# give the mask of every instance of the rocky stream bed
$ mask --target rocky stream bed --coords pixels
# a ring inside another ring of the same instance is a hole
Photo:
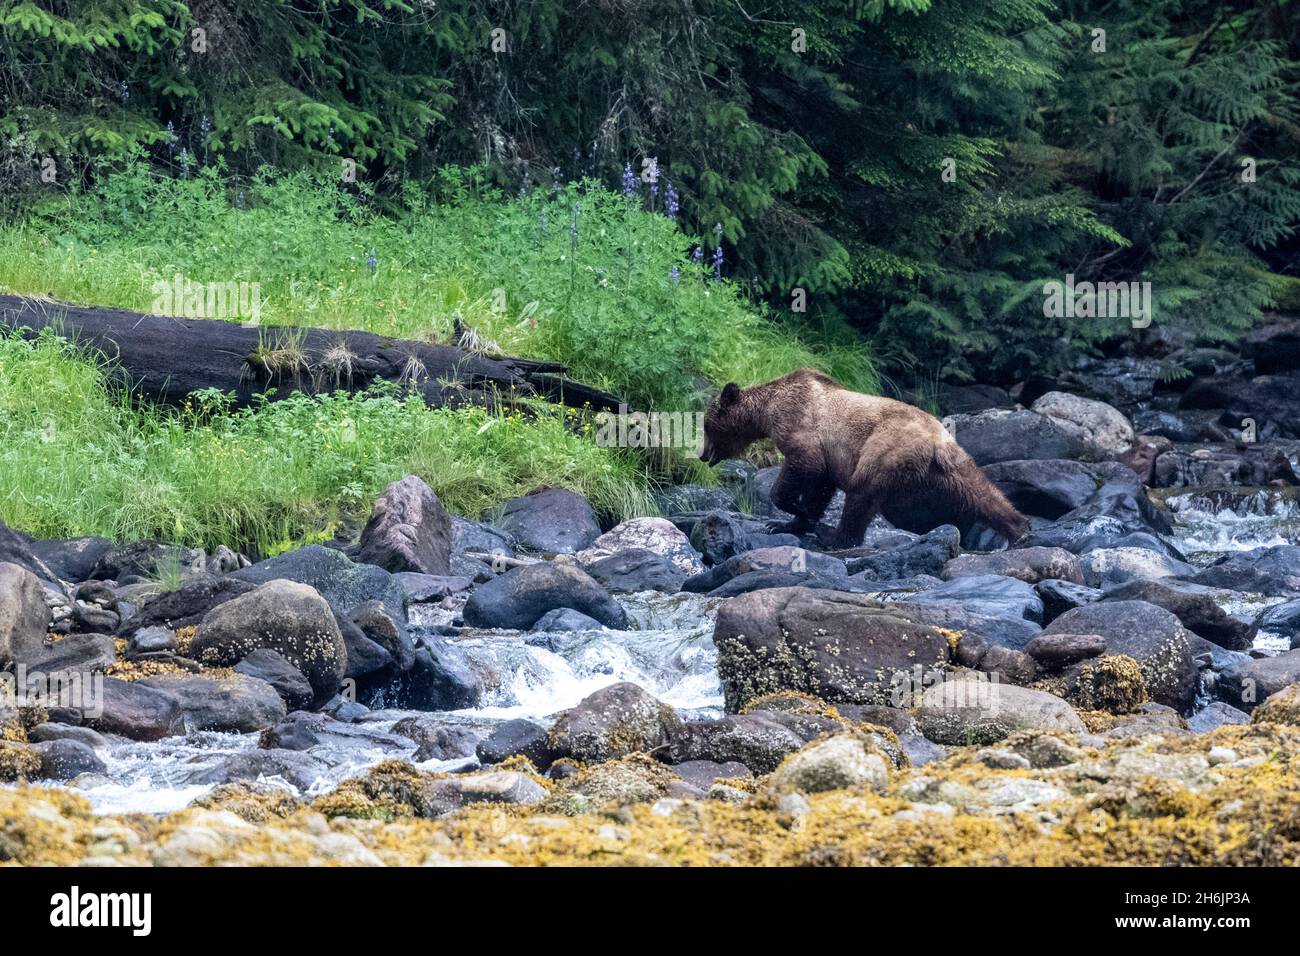
[[[674,486],[660,494],[664,517],[631,519],[604,531],[579,495],[551,488],[508,503],[495,525],[447,515],[431,490],[413,476],[388,487],[360,537],[253,561],[226,548],[210,554],[154,542],[38,541],[0,526],[0,661],[9,674],[82,676],[81,696],[23,697],[15,678],[0,690],[0,862],[24,864],[942,864],[1293,864],[1300,859],[1300,504],[1294,395],[1260,412],[1250,354],[1199,356],[1210,377],[1242,382],[1211,407],[1205,382],[1165,396],[1137,373],[1080,369],[1068,392],[957,395],[972,406],[948,419],[957,438],[1033,524],[1009,551],[984,528],[903,531],[877,519],[862,547],[833,553],[766,527],[773,470],[726,462],[719,487]],[[1115,407],[1089,397],[1102,389],[1138,396]],[[1253,435],[1231,429],[1243,410],[1256,412]]]

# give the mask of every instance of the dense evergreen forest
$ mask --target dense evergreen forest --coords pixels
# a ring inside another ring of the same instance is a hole
[[[212,168],[233,185],[264,169],[324,172],[369,208],[389,211],[441,193],[449,166],[466,167],[505,196],[594,178],[700,236],[698,257],[822,341],[866,342],[880,367],[905,381],[1013,380],[1064,356],[1063,341],[1101,348],[1133,336],[1125,324],[1097,317],[1043,318],[1044,281],[1149,281],[1157,329],[1185,329],[1210,338],[1238,335],[1270,307],[1300,301],[1296,226],[1300,217],[1300,126],[1296,96],[1300,9],[1296,3],[1204,0],[781,0],[434,2],[423,0],[11,0],[0,4],[0,174],[4,215],[13,220],[134,161],[178,179]]]

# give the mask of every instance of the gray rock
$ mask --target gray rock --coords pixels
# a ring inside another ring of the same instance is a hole
[[[233,573],[232,578],[260,585],[273,580],[286,580],[308,585],[314,589],[342,614],[346,615],[368,600],[380,600],[395,620],[406,623],[405,593],[390,573],[374,565],[355,563],[340,551],[320,545],[310,545],[257,563]]]
[[[476,753],[482,764],[495,764],[517,755],[525,756],[541,772],[548,770],[555,757],[549,744],[549,733],[546,727],[524,719],[512,719],[501,724],[484,740],[477,745]]]
[[[570,757],[585,762],[597,762],[615,759],[635,752],[652,752],[667,745],[682,724],[674,710],[634,684],[623,682],[600,689],[560,716],[552,726],[549,738],[550,748],[557,757]]]
[[[408,600],[413,603],[435,602],[449,596],[461,593],[470,589],[474,582],[470,577],[458,575],[432,575],[409,572],[397,572],[392,577],[402,589]]]
[[[479,588],[471,595],[464,608],[464,620],[470,627],[528,629],[546,612],[559,608],[570,608],[588,615],[614,629],[627,629],[628,623],[625,611],[595,580],[575,566],[551,562],[517,567]]]
[[[358,557],[361,562],[378,566],[390,572],[412,572],[433,575],[448,575],[451,571],[449,561],[452,548],[452,532],[450,518],[432,489],[416,476],[408,476],[387,486],[376,501],[371,515],[361,535]]]
[[[728,715],[719,720],[687,721],[673,737],[670,749],[671,762],[677,764],[702,760],[717,763],[739,762],[755,774],[771,773],[785,757],[799,750],[806,741],[773,713],[755,712],[741,715]]]
[[[1050,623],[1066,611],[1098,600],[1104,595],[1102,590],[1066,581],[1054,580],[1044,580],[1035,585],[1035,590],[1044,604],[1043,624]]]
[[[1209,703],[1187,720],[1188,727],[1193,732],[1199,734],[1206,733],[1221,726],[1248,723],[1252,720],[1249,714],[1224,702],[1215,700]]]
[[[30,655],[25,661],[29,672],[40,672],[44,674],[79,674],[87,676],[104,671],[116,660],[115,643],[111,637],[101,634],[71,634],[41,649],[38,653]]]
[[[557,608],[545,614],[535,622],[531,629],[534,632],[564,632],[594,630],[602,630],[605,626],[599,621],[587,615],[569,608]]]
[[[1238,591],[1253,592],[1273,596],[1287,596],[1300,595],[1300,545],[1281,545],[1242,552],[1233,552],[1191,578],[1196,583]]]
[[[155,675],[136,682],[141,686],[169,694],[180,704],[183,722],[187,731],[207,731],[245,733],[261,730],[284,718],[287,711],[284,701],[268,682],[241,673],[219,676],[200,675]]]
[[[1300,681],[1300,650],[1291,650],[1276,656],[1250,660],[1231,667],[1220,673],[1215,689],[1219,699],[1241,710],[1251,711],[1270,696],[1292,684]]]
[[[1047,668],[1061,667],[1104,654],[1106,650],[1106,639],[1100,635],[1053,633],[1040,635],[1029,642],[1024,649],[1025,653]]]
[[[1091,604],[1066,612],[1045,629],[1043,634],[1099,634],[1106,639],[1106,653],[1125,655],[1135,659],[1140,665],[1152,699],[1188,715],[1192,712],[1199,687],[1199,674],[1189,640],[1190,634],[1172,613],[1143,601],[1106,601]]]
[[[960,532],[954,525],[940,525],[914,541],[871,554],[847,559],[845,563],[849,574],[861,574],[869,580],[893,580],[921,574],[940,575],[949,562],[960,553]]]
[[[644,549],[636,549],[620,552],[584,565],[584,570],[595,580],[614,593],[632,593],[651,590],[676,594],[686,579],[686,574],[667,557]]]
[[[102,733],[114,734],[134,740],[152,741],[184,732],[181,706],[171,694],[148,687],[138,682],[128,682],[112,678],[104,678],[98,715],[87,709],[84,724]]]
[[[1085,440],[1098,458],[1120,454],[1132,445],[1134,438],[1134,429],[1126,417],[1112,406],[1106,403],[1061,392],[1053,391],[1040,396],[1031,406],[1032,411],[1054,418],[1068,426],[1073,426],[1081,431]]]
[[[1003,739],[1018,730],[1035,729],[1084,733],[1087,729],[1069,704],[1054,695],[1024,687],[983,680],[943,681],[926,689],[917,716],[922,733],[933,742],[950,745],[988,744]]]
[[[1107,590],[1105,600],[1136,600],[1145,601],[1170,611],[1190,630],[1206,639],[1231,650],[1245,650],[1252,647],[1255,629],[1251,624],[1234,618],[1223,609],[1222,603],[1235,597],[1232,592],[1172,579],[1132,581]]]
[[[403,622],[396,621],[382,601],[373,600],[361,603],[349,613],[349,619],[360,628],[366,636],[381,646],[390,656],[399,670],[409,670],[414,663],[415,646]]]
[[[75,739],[56,739],[43,742],[31,743],[31,748],[40,758],[41,764],[39,774],[41,778],[60,781],[69,780],[83,773],[106,773],[107,767],[91,747]]]
[[[1196,568],[1187,563],[1144,548],[1126,547],[1109,547],[1091,550],[1082,556],[1081,563],[1085,581],[1090,586],[1106,589],[1133,581],[1150,581],[1171,577],[1190,576],[1196,574]]]
[[[838,734],[825,739],[811,743],[784,761],[772,774],[768,785],[776,792],[791,791],[805,793],[814,793],[846,789],[883,792],[888,784],[888,765],[881,755],[867,749],[860,737],[849,734]]]
[[[992,409],[972,414],[951,415],[944,419],[944,424],[979,466],[1004,461],[1038,459],[1075,459],[1104,457],[1104,453],[1087,439],[1083,430],[1069,423],[1029,410]]]
[[[158,593],[146,599],[138,612],[125,622],[120,633],[129,637],[142,630],[153,627],[161,627],[172,631],[191,626],[197,626],[204,616],[215,607],[233,598],[252,591],[256,585],[250,582],[230,577],[205,574],[190,579],[174,590]]]
[[[572,553],[590,546],[601,535],[595,512],[582,496],[564,489],[547,488],[505,503],[500,523],[502,528],[514,536],[521,548],[538,553]]]
[[[949,653],[948,639],[933,627],[919,624],[862,595],[802,588],[780,588],[754,592],[729,600],[719,608],[714,633],[727,708],[733,712],[753,698],[772,692],[791,690],[812,693],[830,702],[887,703],[899,673],[910,674],[914,667],[931,668],[945,664]]]
[[[798,574],[817,575],[823,578],[844,578],[847,574],[845,562],[839,558],[799,547],[779,546],[746,551],[689,578],[682,585],[681,590],[696,593],[708,593],[741,575],[756,572],[776,572],[780,574]]]
[[[282,699],[289,710],[305,709],[312,703],[314,692],[306,677],[279,653],[269,648],[257,648],[235,666],[234,671],[262,681],[270,685]]]
[[[1083,578],[1078,556],[1059,548],[1032,547],[985,554],[963,554],[951,560],[944,566],[941,575],[946,581],[964,577],[995,575],[1010,577],[1032,584],[1047,580],[1059,580],[1081,585]]]
[[[107,741],[101,734],[87,727],[51,722],[45,722],[32,727],[27,733],[29,743],[39,743],[60,740],[74,740],[93,749],[107,747]]]
[[[327,773],[328,767],[320,760],[308,754],[289,750],[258,749],[233,754],[212,767],[199,770],[189,776],[188,782],[193,784],[214,785],[243,781],[251,782],[278,777],[301,791],[307,791]]]
[[[312,686],[317,703],[327,700],[337,692],[347,665],[347,651],[333,612],[325,599],[310,586],[285,580],[273,580],[246,594],[221,604],[207,614],[198,628],[191,646],[191,654],[199,661],[220,666],[233,666],[261,646],[274,650],[305,675]]]
[[[32,553],[60,580],[72,582],[82,582],[91,578],[100,559],[114,547],[113,542],[101,537],[80,537],[71,539],[33,541],[30,546]]]
[[[982,575],[955,578],[939,587],[923,592],[910,599],[909,604],[955,603],[970,611],[994,618],[1017,618],[1037,623],[1042,620],[1043,610],[1042,602],[1032,585],[1014,578],[995,575]]]
[[[1300,646],[1300,598],[1273,606],[1260,613],[1255,623],[1257,630],[1281,635],[1290,638],[1292,650]]]
[[[138,630],[128,639],[127,656],[132,657],[139,655],[175,651],[178,646],[177,637],[175,631],[168,628],[156,625],[151,625]]]
[[[0,562],[0,670],[17,661],[21,662],[41,653],[51,619],[51,612],[45,600],[39,579],[30,571],[11,562]]]

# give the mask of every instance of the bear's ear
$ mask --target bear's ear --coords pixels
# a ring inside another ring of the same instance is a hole
[[[723,408],[734,404],[741,398],[741,388],[735,383],[728,383],[723,389],[720,396],[720,403]]]

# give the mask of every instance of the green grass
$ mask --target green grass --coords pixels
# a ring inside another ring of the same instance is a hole
[[[155,301],[154,283],[180,274],[197,282],[258,282],[261,289],[263,323],[358,329],[404,338],[450,341],[455,315],[505,352],[567,363],[576,379],[614,391],[641,407],[681,410],[699,406],[710,382],[752,384],[806,365],[819,366],[858,390],[877,391],[878,381],[866,347],[842,333],[812,344],[747,300],[735,283],[712,280],[707,244],[700,265],[691,261],[698,239],[684,235],[674,223],[592,183],[570,184],[507,200],[483,186],[471,169],[440,171],[435,204],[413,187],[404,206],[390,215],[375,215],[365,197],[303,174],[281,177],[268,173],[241,187],[224,181],[211,169],[189,180],[162,179],[141,164],[106,178],[98,190],[49,203],[33,218],[0,231],[0,288],[77,303],[150,310]]]
[[[564,362],[577,379],[622,394],[638,408],[698,409],[712,389],[727,381],[758,383],[804,365],[820,366],[859,390],[876,391],[877,377],[865,348],[839,333],[812,344],[747,299],[735,284],[712,277],[707,247],[694,263],[695,240],[666,219],[592,183],[570,184],[507,200],[481,184],[472,170],[444,169],[432,190],[410,190],[402,208],[376,214],[368,196],[302,174],[231,184],[209,169],[186,181],[158,177],[142,164],[105,178],[95,191],[54,199],[22,223],[0,228],[0,290],[82,304],[152,310],[158,281],[259,282],[262,324],[366,330],[404,338],[449,342],[456,317],[503,352]],[[235,412],[220,394],[196,395],[181,412],[138,408],[108,386],[102,368],[48,333],[35,342],[0,338],[0,519],[42,538],[94,534],[123,541],[158,538],[209,548],[221,543],[263,555],[331,535],[342,521],[363,519],[382,486],[411,472],[425,478],[452,512],[475,516],[542,485],[572,487],[609,520],[654,512],[649,489],[663,480],[711,480],[703,466],[674,451],[632,452],[595,446],[591,423],[548,406],[495,417],[481,410],[435,411],[389,392],[285,400]],[[281,334],[268,327],[267,348],[282,348]]]
[[[171,413],[134,408],[108,385],[101,369],[63,340],[45,332],[35,342],[0,336],[0,518],[40,538],[97,534],[121,541],[160,538],[209,548],[221,543],[266,555],[305,541],[328,538],[334,523],[343,517],[364,518],[376,494],[389,482],[412,473],[424,478],[451,511],[471,516],[542,485],[568,486],[587,496],[597,510],[611,520],[653,512],[647,478],[629,454],[599,448],[555,408],[494,417],[481,410],[430,410],[419,399],[380,395],[297,396],[243,411],[230,411],[221,395],[199,395],[187,410]]]

